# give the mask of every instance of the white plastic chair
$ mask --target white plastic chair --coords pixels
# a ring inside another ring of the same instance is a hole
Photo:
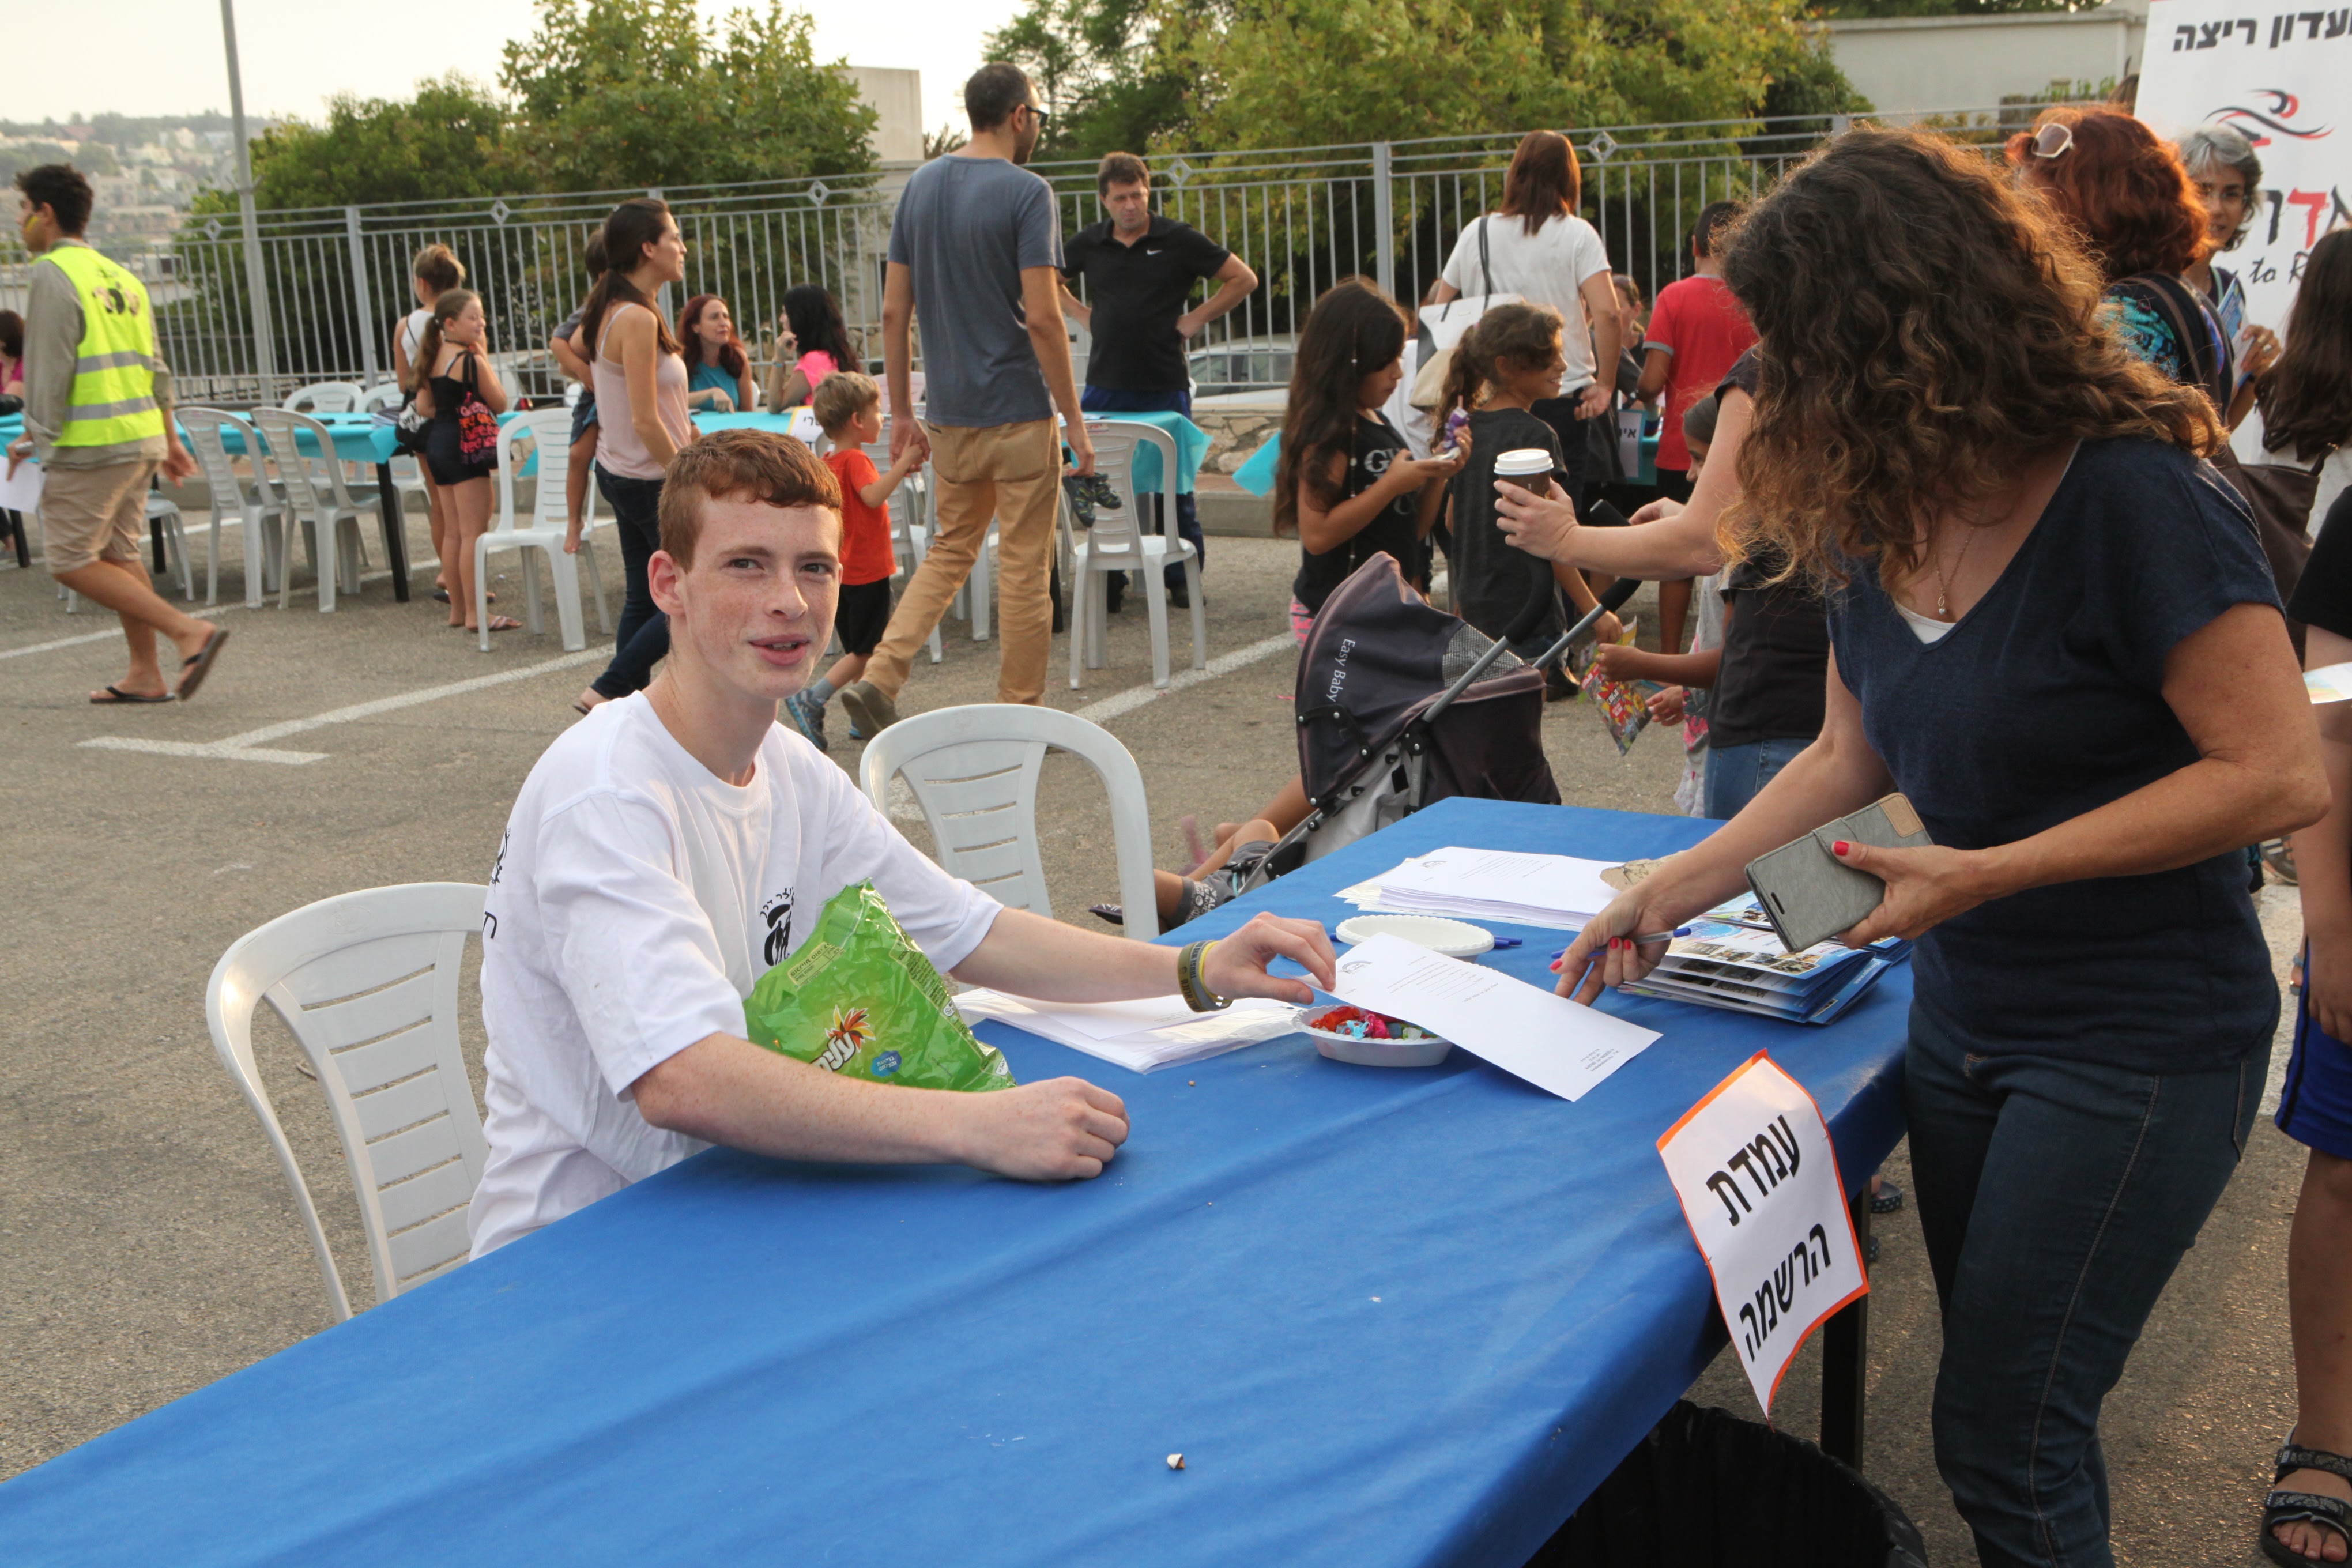
[[[367,390],[355,383],[329,381],[307,384],[298,388],[286,398],[280,406],[287,411],[308,413],[347,413],[360,410]]]
[[[207,605],[217,604],[218,536],[233,517],[241,525],[247,607],[259,608],[268,585],[265,566],[265,532],[282,524],[284,501],[266,477],[261,442],[253,427],[241,418],[212,408],[190,407],[178,410],[177,416],[209,488],[211,521],[207,550]],[[221,435],[226,430],[237,436],[255,478],[249,482],[237,474]]]
[[[254,416],[290,518],[299,522],[310,549],[321,614],[334,611],[338,591],[357,595],[365,546],[359,519],[377,506],[377,487],[350,485],[335,455],[332,431],[310,416],[259,407]],[[287,608],[290,598],[290,548],[283,549],[278,582],[280,609]],[[303,453],[299,437],[307,431],[315,442],[315,453]]]
[[[183,516],[177,504],[158,491],[151,489],[145,499],[145,512],[152,529],[160,522],[169,571],[178,578],[184,599],[193,599],[192,568],[186,545]]]
[[[929,823],[940,865],[1007,905],[1052,917],[1036,830],[1036,785],[1047,747],[1071,752],[1094,768],[1108,793],[1120,898],[1127,913],[1124,935],[1147,941],[1158,934],[1149,812],[1143,779],[1131,755],[1108,731],[1071,713],[1027,705],[978,704],[939,710],[903,719],[867,742],[860,764],[860,786],[876,809],[887,813],[890,780],[903,773]]]
[[[480,929],[487,889],[468,884],[425,883],[354,891],[297,909],[237,939],[215,964],[205,994],[206,1021],[217,1053],[264,1130],[309,1233],[335,1321],[348,1320],[352,1309],[305,1182],[257,1068],[250,1035],[254,1011],[266,999],[293,1032],[325,1095],[356,1192],[379,1303],[463,1262],[469,1251],[466,1210],[487,1162],[487,1147],[458,1040],[460,971],[468,935]]]
[[[480,647],[487,653],[491,647],[487,563],[492,550],[540,551],[547,559],[553,585],[562,646],[566,651],[581,651],[585,645],[578,565],[584,557],[595,599],[600,631],[609,631],[596,560],[584,526],[582,550],[576,556],[562,550],[566,528],[565,483],[571,443],[571,413],[557,408],[528,412],[500,427],[493,487],[499,502],[495,525],[476,540],[474,570]],[[535,446],[538,458],[530,525],[518,525],[513,491],[524,454]],[[534,635],[543,630],[538,575],[526,552],[520,570],[526,583],[527,625]]]
[[[1097,510],[1093,525],[1074,540],[1069,678],[1073,690],[1081,686],[1081,667],[1099,668],[1107,663],[1108,573],[1139,570],[1150,621],[1154,687],[1165,688],[1170,682],[1170,647],[1163,567],[1180,560],[1186,577],[1193,637],[1192,668],[1205,668],[1207,658],[1205,611],[1195,550],[1173,531],[1177,510],[1176,445],[1171,435],[1145,422],[1112,420],[1087,421],[1099,472],[1108,480],[1122,502],[1117,510]],[[1160,449],[1166,534],[1143,533],[1133,467],[1136,449],[1147,440]]]

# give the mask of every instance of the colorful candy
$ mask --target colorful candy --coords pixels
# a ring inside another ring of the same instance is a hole
[[[1415,1025],[1348,1005],[1329,1008],[1307,1019],[1310,1027],[1350,1038],[1391,1041],[1399,1043],[1423,1041],[1437,1037]]]

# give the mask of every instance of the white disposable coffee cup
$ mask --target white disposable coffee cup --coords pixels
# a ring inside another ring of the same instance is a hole
[[[1558,471],[1550,454],[1543,448],[1517,448],[1502,453],[1496,458],[1494,470],[1496,478],[1508,479],[1539,495],[1548,492],[1547,479]]]

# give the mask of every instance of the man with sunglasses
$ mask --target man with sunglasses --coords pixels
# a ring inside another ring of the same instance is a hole
[[[1065,439],[1080,475],[1092,474],[1095,457],[1084,426],[1058,296],[1062,251],[1056,200],[1045,181],[1024,169],[1046,121],[1024,72],[1007,63],[985,65],[964,89],[972,137],[961,150],[926,163],[909,178],[892,224],[886,278],[884,328],[893,461],[913,442],[928,447],[937,485],[938,537],[901,597],[863,679],[842,689],[842,704],[866,738],[898,720],[896,699],[923,643],[966,578],[993,521],[999,536],[1000,701],[1034,704],[1042,700],[1051,636],[1050,575]],[[921,322],[927,403],[919,428],[910,416],[911,321]],[[1053,416],[1057,406],[1068,426],[1057,434]]]

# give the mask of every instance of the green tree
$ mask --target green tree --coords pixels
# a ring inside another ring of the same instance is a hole
[[[500,81],[516,100],[513,134],[541,190],[576,190],[696,184],[855,174],[870,169],[876,110],[862,102],[845,71],[814,58],[811,16],[786,13],[772,0],[764,14],[737,9],[719,26],[701,24],[691,0],[541,0],[539,32],[526,42],[507,44]]]
[[[1892,17],[1923,16],[1982,15],[2088,9],[2099,0],[1832,0],[1822,7],[1827,15],[1844,17]]]
[[[1192,110],[1192,94],[1173,58],[1157,48],[1156,0],[1030,0],[1029,8],[1006,27],[986,36],[985,58],[1020,65],[1030,76],[1052,117],[1041,153],[1047,158],[1094,158],[1112,150],[1139,151],[1181,138]]]
[[[251,142],[257,206],[268,210],[480,196],[513,191],[521,178],[506,132],[505,110],[489,89],[455,72],[446,77],[419,82],[415,97],[403,101],[336,95],[322,126],[294,121],[273,126]],[[236,211],[235,192],[210,190],[199,194],[193,208],[198,215]]]
[[[1197,84],[1192,136],[1198,146],[1242,148],[1408,139],[1531,128],[1701,121],[1745,117],[1760,106],[1775,73],[1802,51],[1802,0],[1278,0],[1216,13],[1165,14],[1157,42],[1177,74]]]

